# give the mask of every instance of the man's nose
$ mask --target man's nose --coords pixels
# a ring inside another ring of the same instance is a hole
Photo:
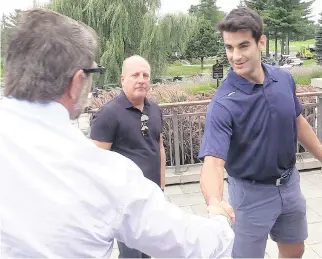
[[[240,61],[242,57],[241,53],[238,49],[234,49],[233,54],[233,61]]]
[[[143,83],[144,79],[144,77],[142,73],[141,72],[138,76],[138,81],[139,83]]]

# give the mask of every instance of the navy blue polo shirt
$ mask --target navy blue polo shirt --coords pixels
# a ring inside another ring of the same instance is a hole
[[[297,125],[296,120],[303,110],[296,96],[296,86],[293,78],[287,70],[264,64],[265,80],[263,85],[254,84],[239,76],[230,68],[226,78],[220,86],[208,107],[204,135],[202,141],[199,157],[203,160],[205,156],[213,156],[225,160],[225,168],[230,176],[242,179],[263,180],[279,176],[288,169],[294,167],[296,162],[297,140]]]
[[[111,150],[120,154],[132,160],[142,171],[145,177],[154,182],[160,186],[161,174],[160,139],[162,131],[162,114],[159,105],[152,100],[145,99],[144,104],[143,112],[133,106],[126,96],[123,91],[116,97],[101,107],[92,120],[90,135],[91,139],[101,142],[105,142],[112,143]],[[149,117],[147,124],[148,128],[148,134],[143,136],[141,129],[141,117],[143,113]]]

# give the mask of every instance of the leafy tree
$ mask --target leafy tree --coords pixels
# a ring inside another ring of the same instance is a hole
[[[277,54],[277,43],[279,36],[282,40],[282,48],[281,52],[283,53],[285,39],[286,41],[288,51],[289,49],[289,37],[291,33],[300,33],[304,31],[309,22],[310,15],[311,11],[311,6],[314,0],[307,1],[301,0],[271,0],[271,4],[269,10],[267,10],[266,14],[269,20],[270,28],[274,33],[275,39],[275,54]]]
[[[270,56],[269,49],[269,41],[271,37],[271,30],[272,32],[271,26],[271,22],[268,16],[268,10],[270,10],[271,6],[271,0],[245,0],[244,2],[247,7],[255,11],[262,17],[264,24],[264,33],[267,37],[266,52],[266,56]]]
[[[17,24],[17,22],[18,16],[21,11],[20,9],[15,9],[15,10],[7,15],[3,14],[1,20],[1,45],[1,71],[3,71],[4,61],[6,54],[8,39],[10,36],[11,29]]]
[[[293,41],[304,41],[312,39],[314,39],[317,32],[320,26],[313,21],[308,21],[307,27],[299,32],[294,32],[290,33],[290,40]]]
[[[268,6],[269,6],[270,0],[245,0],[244,3],[247,7],[251,9],[256,11],[261,12],[265,10],[267,10]]]
[[[286,52],[289,53],[289,40],[292,35],[301,34],[303,35],[303,33],[310,24],[309,20],[311,12],[311,7],[314,0],[308,0],[310,1],[302,0],[245,0],[246,6],[259,12],[263,19],[265,26],[265,33],[269,39],[274,36],[275,40],[275,54],[277,57],[277,44],[279,39],[283,40],[282,41],[282,47],[281,52],[284,53],[284,47],[286,43]],[[269,47],[267,44],[266,54],[269,55]]]
[[[223,39],[221,35],[219,35],[218,38],[218,44],[217,59],[218,63],[222,64],[224,66],[230,66],[230,64],[227,58],[226,51],[224,44]]]
[[[320,14],[320,19],[318,20],[319,24],[319,28],[316,34],[315,41],[316,39],[315,46],[315,57],[319,65],[322,65],[322,11]]]
[[[217,45],[220,43],[216,30],[216,25],[219,21],[223,19],[225,14],[217,7],[216,0],[200,0],[200,3],[197,5],[190,5],[189,13],[194,15],[198,18],[199,24],[198,31],[192,38],[189,42],[185,56],[189,59],[193,58],[197,58],[201,60],[201,66],[203,69],[204,58],[215,56],[217,55],[217,52],[221,46]]]
[[[204,62],[204,58],[211,57],[216,55],[218,50],[218,38],[214,27],[212,26],[210,21],[202,18],[199,21],[199,24],[198,31],[191,39],[188,44],[187,49],[185,54],[187,58],[191,59],[192,58],[197,58],[201,60],[201,68],[203,69]]]
[[[190,10],[189,8],[189,13],[195,15],[199,18],[203,17],[205,19],[210,21],[213,26],[216,26],[217,22],[223,19],[225,14],[217,7],[216,0],[200,0],[200,4],[198,5],[191,5]]]
[[[246,5],[244,0],[240,0],[240,1],[237,7],[239,8],[247,6]]]
[[[97,31],[100,38],[100,45],[98,57],[98,62],[107,68],[105,75],[105,83],[115,83],[119,81],[122,63],[125,58],[134,54],[139,54],[146,58],[150,63],[153,77],[160,75],[166,67],[167,63],[167,57],[176,51],[181,53],[184,51],[197,23],[195,17],[186,14],[168,15],[161,17],[157,16],[161,1],[159,0],[96,0],[54,0],[46,7],[66,15],[76,20],[79,20],[90,26]]]

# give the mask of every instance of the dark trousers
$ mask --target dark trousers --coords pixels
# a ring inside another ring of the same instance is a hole
[[[128,248],[124,243],[117,241],[118,245],[119,253],[119,258],[152,258],[144,253],[134,249]]]

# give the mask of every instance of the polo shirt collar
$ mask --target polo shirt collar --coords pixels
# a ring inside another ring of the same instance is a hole
[[[127,109],[133,108],[133,105],[129,100],[125,94],[123,90],[120,93],[119,97],[120,97],[121,104]],[[150,104],[147,98],[145,98],[144,101],[144,106],[145,106],[149,107],[150,105]]]
[[[233,85],[243,92],[250,95],[253,91],[255,85],[259,85],[257,83],[251,82],[235,73],[231,67],[228,71],[227,78],[232,85]],[[266,64],[262,63],[262,66],[264,70],[265,74],[264,86],[273,81],[277,82],[278,81],[275,76],[274,69],[270,66]]]

